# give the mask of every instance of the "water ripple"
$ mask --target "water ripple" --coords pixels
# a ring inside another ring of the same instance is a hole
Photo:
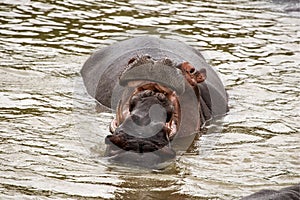
[[[1,82],[0,97],[0,189],[0,198],[37,199],[87,199],[91,198],[112,199],[166,199],[170,198],[177,199],[234,199],[264,188],[276,189],[278,187],[299,183],[299,112],[300,21],[299,12],[288,11],[294,4],[278,1],[256,1],[250,2],[245,0],[231,1],[226,0],[184,1],[144,1],[140,0],[120,1],[66,0],[51,1],[43,0],[5,0],[0,2],[0,54],[1,58],[0,75]],[[87,95],[78,73],[85,60],[95,49],[104,47],[114,42],[141,35],[159,35],[164,38],[178,39],[198,49],[219,72],[226,85],[230,99],[230,112],[223,120],[223,130],[212,126],[208,127],[211,133],[203,136],[193,144],[193,148],[178,158],[176,165],[164,171],[150,171],[128,167],[116,166],[106,161],[102,156],[105,150],[104,139],[108,132],[107,125],[114,115],[110,113],[95,113],[95,101]]]

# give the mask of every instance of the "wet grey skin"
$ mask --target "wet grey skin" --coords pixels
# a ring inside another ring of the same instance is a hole
[[[245,197],[240,200],[299,200],[300,198],[300,184],[296,184],[296,185],[291,186],[277,190],[267,189],[261,190],[255,193]]]
[[[145,36],[134,38],[115,43],[92,54],[85,63],[81,71],[82,78],[89,94],[93,97],[103,106],[116,111],[116,117],[110,125],[111,134],[106,137],[105,142],[107,146],[106,155],[114,161],[147,167],[153,167],[174,159],[178,150],[186,150],[190,145],[199,131],[207,121],[215,117],[224,115],[228,110],[228,101],[227,94],[221,81],[217,74],[207,63],[199,51],[179,41]]]

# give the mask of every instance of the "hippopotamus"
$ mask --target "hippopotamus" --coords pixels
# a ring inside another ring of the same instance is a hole
[[[245,197],[240,200],[299,200],[300,198],[300,184],[296,184],[296,185],[291,186],[278,190],[273,190],[267,189],[261,190],[255,193]]]
[[[283,11],[288,13],[295,12],[300,12],[300,7],[299,0],[272,0],[273,3],[281,5],[282,8],[283,6]]]
[[[205,60],[200,52],[180,41],[144,36],[130,39],[112,44],[93,53],[84,64],[81,70],[83,81],[88,93],[102,106],[109,108],[115,112],[115,117],[109,125],[110,134],[105,138],[106,150],[105,155],[114,161],[149,167],[175,159],[176,152],[187,149],[206,122],[218,116],[223,116],[228,110],[228,98],[223,84],[216,72]]]

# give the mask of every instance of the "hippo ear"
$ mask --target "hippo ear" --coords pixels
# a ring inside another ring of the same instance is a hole
[[[181,70],[184,75],[186,79],[192,86],[196,86],[198,84],[196,83],[200,83],[204,81],[205,81],[206,77],[206,70],[205,68],[199,69],[201,70],[196,70],[194,66],[193,66],[188,62],[184,61],[186,62],[184,62],[177,66],[177,68],[181,69]]]
[[[185,61],[181,63],[176,67],[178,68],[185,74],[192,74],[196,72],[194,71],[196,71],[194,66],[192,66],[189,62]]]
[[[206,69],[203,68],[199,70],[194,73],[194,78],[195,76],[194,80],[195,79],[197,83],[201,83],[201,82],[205,81],[207,76],[206,75]]]

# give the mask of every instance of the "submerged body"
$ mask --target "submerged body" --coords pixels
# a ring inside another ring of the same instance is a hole
[[[241,199],[242,200],[299,200],[300,198],[300,184],[298,184],[278,190],[265,189],[257,192]]]
[[[172,147],[174,143],[181,145],[183,149],[187,149],[194,137],[207,120],[226,113],[228,109],[226,92],[222,83],[216,73],[205,61],[202,55],[197,50],[178,41],[148,37],[139,37],[113,44],[94,53],[86,62],[81,70],[81,74],[88,92],[92,96],[101,104],[116,111],[116,117],[110,125],[111,134],[106,138],[107,150],[107,155],[117,160],[149,166],[174,158],[176,153]],[[185,145],[182,138],[190,138]]]

